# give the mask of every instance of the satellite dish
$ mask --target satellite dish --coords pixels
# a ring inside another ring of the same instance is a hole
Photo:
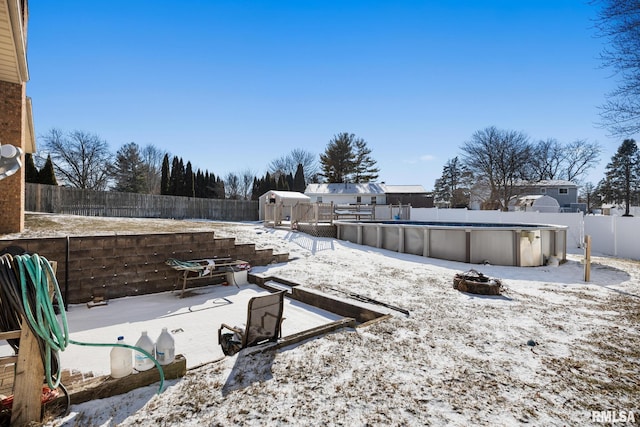
[[[22,166],[20,159],[23,151],[19,148],[9,144],[0,145],[0,180],[1,180],[10,176],[17,172]]]

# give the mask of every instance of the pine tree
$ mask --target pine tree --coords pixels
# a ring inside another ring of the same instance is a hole
[[[448,160],[443,169],[441,177],[436,180],[434,187],[435,198],[438,203],[448,207],[467,207],[469,203],[470,189],[473,184],[472,180],[473,176],[467,167],[460,161],[458,157]]]
[[[297,192],[304,193],[306,186],[304,175],[304,171],[303,166],[301,163],[299,163],[294,177],[292,188],[292,190]]]
[[[320,160],[324,177],[330,183],[340,183],[347,182],[354,169],[355,156],[353,150],[353,142],[356,136],[345,132],[334,136],[327,146],[324,153],[320,155]]]
[[[220,199],[224,199],[225,197],[225,191],[226,191],[224,182],[220,177],[216,177],[216,198]]]
[[[35,165],[32,154],[26,152],[25,157],[25,166],[24,164],[25,172],[25,181],[31,183],[39,183],[38,170]]]
[[[166,195],[170,194],[170,174],[169,159],[169,155],[165,154],[162,164],[161,173],[161,194]]]
[[[370,156],[371,150],[367,147],[366,142],[362,139],[355,139],[354,142],[355,156],[353,176],[353,183],[364,183],[376,181],[378,177],[379,168],[376,167],[376,161]]]
[[[259,193],[260,189],[260,184],[261,180],[256,177],[254,177],[251,194],[252,194],[251,200],[259,200],[259,198],[262,194],[263,193]]]
[[[115,182],[114,189],[119,192],[140,193],[145,186],[146,172],[143,163],[139,146],[136,143],[132,142],[122,146],[118,151],[116,155],[116,159],[114,167],[114,176]]]
[[[179,170],[177,184],[177,190],[176,195],[183,196],[187,196],[186,183],[186,178],[185,165],[183,159],[179,157],[178,170]]]
[[[292,174],[290,172],[286,177],[286,181],[288,189],[290,190],[293,188],[294,182],[294,178]]]
[[[640,155],[635,140],[631,139],[625,139],[612,158],[610,163],[606,166],[606,176],[604,185],[602,186],[605,193],[605,199],[611,202],[619,203],[624,201],[625,205],[625,212],[624,216],[630,216],[630,207],[632,200],[637,201],[638,195],[640,188]]]
[[[54,166],[50,155],[49,154],[42,169],[38,173],[38,182],[42,184],[49,185],[53,185],[57,187],[58,183],[56,178]]]
[[[191,197],[195,197],[195,191],[194,174],[192,170],[192,166],[190,161],[188,161],[186,166],[185,175],[184,196]]]

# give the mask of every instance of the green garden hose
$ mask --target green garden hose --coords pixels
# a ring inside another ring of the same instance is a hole
[[[22,300],[22,307],[12,307],[24,315],[33,333],[40,338],[39,343],[42,352],[44,346],[43,361],[45,368],[45,374],[48,386],[53,389],[59,386],[61,369],[58,359],[58,352],[63,351],[70,344],[99,347],[125,347],[141,353],[150,358],[158,368],[160,379],[158,394],[162,392],[164,381],[164,373],[162,367],[154,357],[144,349],[127,344],[107,343],[89,343],[74,341],[69,338],[68,324],[64,308],[60,311],[60,321],[56,315],[53,302],[50,296],[49,283],[53,284],[53,296],[60,308],[64,306],[58,283],[50,263],[47,259],[36,254],[29,255],[18,255],[13,258],[14,264],[18,266],[20,284]],[[10,292],[5,294],[4,289],[2,293],[8,301],[0,301],[3,306],[11,303],[16,304],[7,295],[11,296]],[[11,274],[4,273],[0,275],[0,279],[11,281]],[[2,262],[0,266],[7,268],[8,263]],[[52,365],[52,360],[56,361],[54,368]]]

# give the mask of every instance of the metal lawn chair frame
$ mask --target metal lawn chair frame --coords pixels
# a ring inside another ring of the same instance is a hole
[[[244,348],[257,345],[266,342],[276,342],[279,338],[281,334],[281,325],[283,318],[284,296],[287,291],[280,291],[266,295],[252,297],[248,303],[247,316],[247,320],[244,329],[230,326],[224,323],[222,323],[218,331],[218,342],[221,346],[225,355],[232,355]],[[222,334],[225,328],[232,332]]]

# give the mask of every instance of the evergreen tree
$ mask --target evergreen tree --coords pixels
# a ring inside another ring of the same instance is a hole
[[[179,169],[179,178],[177,181],[177,195],[182,196],[187,196],[186,183],[186,177],[185,166],[184,162],[182,158],[179,158],[178,171]]]
[[[306,186],[304,175],[304,171],[303,166],[301,163],[299,163],[294,177],[292,188],[292,190],[297,192],[304,193]]]
[[[32,154],[26,152],[25,157],[25,166],[24,164],[25,172],[25,181],[31,183],[39,183],[38,170],[35,165]]]
[[[466,166],[460,162],[458,157],[448,160],[444,167],[441,177],[436,180],[434,187],[435,199],[437,203],[449,207],[467,207],[469,203],[470,190],[473,184],[473,175]]]
[[[366,183],[375,181],[378,177],[379,168],[376,167],[376,161],[370,156],[371,150],[367,147],[366,142],[362,139],[354,139],[355,158],[353,176],[353,183]]]
[[[191,197],[195,197],[195,189],[194,174],[192,170],[192,166],[190,161],[188,161],[186,166],[185,175],[184,196]]]
[[[57,187],[58,183],[56,178],[54,166],[50,155],[48,155],[44,165],[42,169],[38,173],[38,182],[42,184],[49,185],[53,185]]]
[[[216,177],[214,173],[209,174],[207,170],[207,172],[205,175],[205,179],[207,188],[206,189],[206,198],[218,198],[217,195],[217,186]]]
[[[635,140],[631,139],[625,139],[612,158],[610,163],[606,166],[605,176],[605,182],[602,188],[606,200],[611,202],[618,203],[624,202],[625,206],[625,212],[624,216],[630,216],[630,206],[632,201],[637,202],[640,185],[640,155]]]
[[[226,191],[224,182],[220,177],[216,177],[216,198],[220,199],[224,199],[225,197],[225,193]]]
[[[169,155],[165,154],[162,164],[161,173],[161,194],[166,195],[170,194],[170,176],[169,159]]]
[[[286,177],[286,181],[288,189],[290,190],[293,188],[294,182],[294,178],[292,174],[290,172]]]
[[[252,200],[259,200],[259,197],[263,194],[259,193],[260,189],[260,184],[261,180],[256,177],[254,177],[251,194],[252,194],[251,199]]]
[[[371,156],[371,150],[367,147],[367,143],[361,138],[356,138],[355,135],[344,132],[337,135],[330,141],[324,153],[320,155],[320,160],[322,167],[322,173],[328,183],[341,183],[345,182],[364,183],[374,181],[378,178],[378,174],[379,170],[376,166],[376,162]]]
[[[140,193],[143,189],[145,185],[146,173],[143,163],[139,146],[136,143],[132,142],[122,146],[116,154],[116,159],[114,167],[114,173],[113,177],[115,181],[114,189],[119,192]]]
[[[276,190],[281,191],[289,191],[289,187],[285,176],[284,175],[280,175],[277,181],[276,188]]]
[[[179,192],[179,182],[181,178],[181,173],[179,160],[177,156],[173,156],[172,163],[169,181],[169,189],[168,194],[175,196],[179,195],[178,190]]]
[[[355,155],[353,149],[355,135],[344,132],[334,136],[327,146],[324,153],[320,155],[320,159],[323,175],[329,183],[340,183],[347,182],[354,169]]]
[[[199,169],[196,171],[195,178],[194,191],[195,197],[200,198],[205,198],[205,185],[204,176],[203,172]]]
[[[271,186],[272,184],[272,180],[271,176],[268,171],[264,177],[260,179],[258,183],[257,196],[258,198],[270,190],[276,188]]]

